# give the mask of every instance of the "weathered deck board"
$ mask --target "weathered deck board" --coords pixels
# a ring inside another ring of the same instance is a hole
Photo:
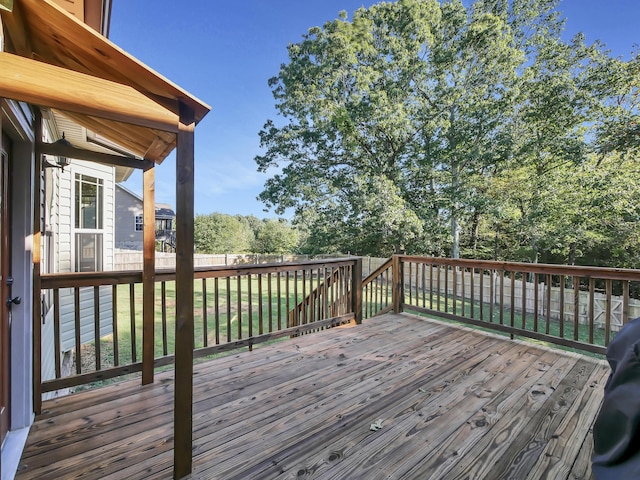
[[[366,321],[363,325],[331,329],[195,365],[193,418],[194,456],[194,479],[316,478],[321,479],[428,479],[469,478],[590,479],[591,427],[600,404],[608,367],[601,361],[403,314],[387,315]],[[173,456],[173,372],[156,374],[156,383],[142,387],[135,381],[46,402],[29,435],[17,478],[171,479]],[[375,433],[368,427],[379,418],[384,427]]]

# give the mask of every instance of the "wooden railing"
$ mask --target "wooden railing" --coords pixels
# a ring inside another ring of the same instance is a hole
[[[632,305],[640,296],[640,270],[535,264],[408,256],[398,255],[383,265],[363,281],[363,306],[365,318],[389,311],[411,311],[458,321],[517,336],[526,337],[580,350],[603,354],[614,335],[628,320]]]
[[[194,273],[194,357],[201,357],[243,347],[251,348],[259,343],[310,332],[361,319],[361,259],[352,258],[283,264],[198,267]],[[48,374],[46,361],[42,366],[42,393],[51,392],[142,371],[142,272],[122,272],[76,273],[43,275],[41,283],[46,314],[39,324],[43,340],[42,359],[52,358]],[[175,322],[175,271],[157,271],[155,277],[155,368],[173,363]]]
[[[633,270],[466,260],[397,255],[388,260],[362,281],[362,259],[354,258],[281,264],[198,267],[194,273],[194,358],[201,357],[282,338],[295,336],[392,311],[408,311],[462,322],[519,337],[525,337],[591,352],[602,354],[620,327],[629,321],[629,313],[640,295],[640,270]],[[143,329],[142,320],[142,272],[126,272],[75,273],[43,275],[41,280],[44,318],[37,324],[42,341],[41,357],[50,361],[41,363],[42,393],[76,387],[142,370]],[[149,344],[154,348],[154,368],[173,363],[175,322],[175,271],[157,271],[155,277],[155,337]]]

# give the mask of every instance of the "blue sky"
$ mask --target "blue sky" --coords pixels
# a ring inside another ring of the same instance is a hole
[[[309,28],[336,18],[341,9],[351,13],[361,6],[367,7],[378,2],[358,0],[193,0],[113,0],[110,39],[158,72],[210,105],[213,109],[196,128],[195,212],[204,214],[216,211],[230,214],[255,215],[261,218],[276,217],[274,212],[265,212],[263,204],[255,199],[269,175],[257,173],[254,157],[260,153],[258,133],[268,118],[276,119],[273,97],[266,81],[277,74],[280,64],[287,61],[286,45],[298,42]],[[634,46],[640,43],[640,0],[561,0],[560,9],[567,18],[566,33],[569,37],[581,30],[589,43],[599,39],[616,55],[628,59]],[[156,202],[175,205],[175,158],[172,154],[156,170]],[[142,181],[140,174],[135,174],[126,183],[127,188],[141,194]]]

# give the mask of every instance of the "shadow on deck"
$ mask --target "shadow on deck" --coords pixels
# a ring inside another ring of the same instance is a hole
[[[609,372],[606,362],[406,314],[386,315],[367,320],[363,325],[339,327],[194,365],[194,479],[314,478],[319,479],[451,479],[457,478],[572,479],[591,478],[592,425],[602,400],[602,389]],[[155,384],[141,387],[137,380],[46,402],[30,433],[17,478],[167,479],[172,477],[173,445],[173,372],[158,373]],[[380,419],[383,428],[374,432],[369,427]]]

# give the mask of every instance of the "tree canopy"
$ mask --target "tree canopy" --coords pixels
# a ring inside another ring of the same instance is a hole
[[[217,254],[234,253],[251,253],[274,254],[297,253],[300,242],[300,232],[283,219],[266,219],[262,220],[254,216],[231,215],[216,212],[208,214],[196,216],[194,222],[194,232],[195,248],[197,253]]]
[[[638,219],[632,201],[639,170],[633,164],[640,147],[638,121],[638,86],[640,54],[627,61],[611,57],[601,44],[586,45],[581,34],[566,42],[561,36],[564,24],[555,0],[478,0],[468,8],[459,0],[400,0],[377,4],[310,29],[301,42],[288,45],[289,59],[269,81],[281,119],[267,121],[260,134],[263,153],[255,158],[260,171],[273,172],[259,198],[278,213],[294,209],[294,222],[307,233],[304,249],[311,253],[337,251],[384,256],[395,252],[574,263],[613,261],[633,264],[635,241],[621,242],[618,234],[638,230]],[[635,185],[622,188],[623,178]]]

